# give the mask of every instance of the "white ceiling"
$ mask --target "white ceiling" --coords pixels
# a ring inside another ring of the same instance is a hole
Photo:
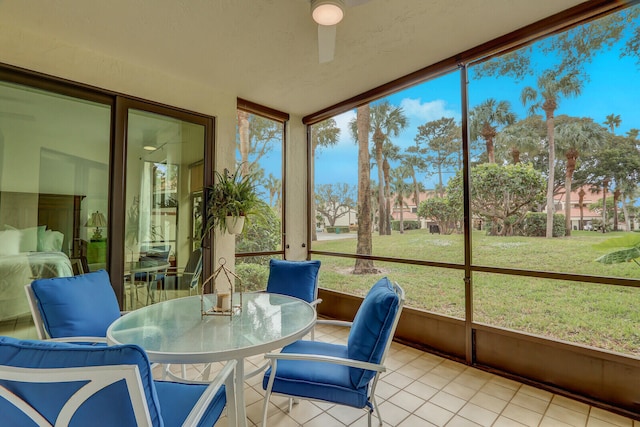
[[[311,18],[308,0],[0,0],[0,25],[5,20],[28,30],[146,67],[155,68],[282,111],[303,116],[312,113],[573,6],[584,1],[574,0],[375,0],[347,9],[344,20],[338,25],[335,58],[331,63],[318,64],[317,27]]]

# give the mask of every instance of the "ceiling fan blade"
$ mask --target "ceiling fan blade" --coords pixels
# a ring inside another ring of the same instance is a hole
[[[361,4],[363,4],[371,0],[345,0],[345,3],[347,7],[352,7],[357,6]]]
[[[336,25],[328,26],[318,25],[318,42],[319,62],[324,63],[329,62],[333,60],[334,56],[336,37]]]

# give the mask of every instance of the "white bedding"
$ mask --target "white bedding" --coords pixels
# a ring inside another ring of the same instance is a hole
[[[71,264],[67,255],[61,252],[29,252],[10,255],[0,256],[0,321],[30,313],[24,287],[25,285],[35,279],[65,276],[73,276]]]

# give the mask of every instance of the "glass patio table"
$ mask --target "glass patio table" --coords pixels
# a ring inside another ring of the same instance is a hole
[[[234,359],[238,361],[235,392],[238,411],[237,418],[240,425],[246,425],[246,412],[244,396],[244,359],[280,348],[301,338],[313,328],[316,320],[316,312],[310,304],[297,298],[276,294],[258,292],[242,294],[242,310],[231,316],[219,315],[201,316],[201,303],[199,295],[164,301],[135,310],[117,319],[107,330],[107,340],[110,345],[130,343],[140,345],[146,352],[151,362],[156,363],[190,364],[216,362]],[[215,305],[215,295],[205,295],[205,310]],[[233,304],[239,303],[240,298],[234,294]]]

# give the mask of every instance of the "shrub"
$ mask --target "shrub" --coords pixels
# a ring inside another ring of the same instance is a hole
[[[326,226],[325,229],[327,233],[334,233],[338,234],[345,233],[349,233],[350,231],[350,227],[348,226]]]
[[[523,223],[515,230],[515,234],[532,237],[546,237],[546,222],[547,214],[544,212],[528,212]],[[553,219],[553,237],[557,237],[564,236],[566,231],[564,215],[562,214],[554,214]]]
[[[269,266],[250,263],[241,263],[236,265],[235,270],[235,274],[239,277],[242,282],[243,288],[243,292],[252,291],[263,290],[266,288],[269,272]]]
[[[404,220],[403,223],[403,229],[406,230],[416,230],[421,228],[421,224],[420,221],[412,220]],[[392,221],[391,222],[391,229],[395,231],[400,231],[400,221],[398,220],[394,220]]]

